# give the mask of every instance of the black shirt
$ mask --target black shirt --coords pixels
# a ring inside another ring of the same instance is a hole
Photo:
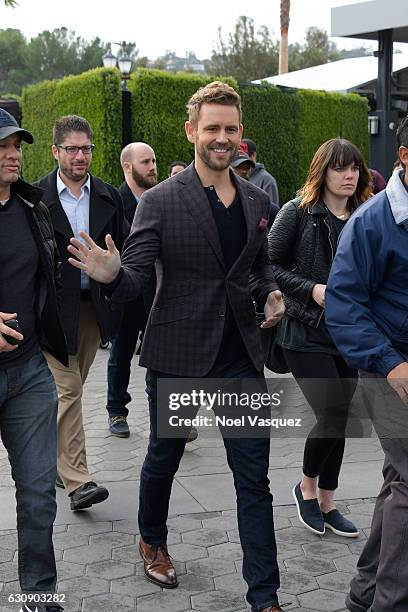
[[[224,259],[226,270],[228,272],[242,252],[247,240],[247,228],[240,197],[237,190],[234,200],[227,208],[219,198],[214,186],[204,188],[209,201],[217,228]],[[247,366],[253,366],[245,347],[231,308],[227,300],[224,329],[220,349],[215,362],[208,375],[216,377],[222,377],[224,371],[232,366],[238,370]]]
[[[36,288],[36,276],[39,264],[39,256],[37,247],[31,231],[27,215],[24,209],[25,204],[15,195],[5,204],[0,206],[0,311],[7,313],[12,313],[16,312],[20,327],[24,336],[24,340],[18,348],[13,351],[0,353],[0,369],[19,366],[39,350],[39,344],[36,331],[36,316],[35,312]]]

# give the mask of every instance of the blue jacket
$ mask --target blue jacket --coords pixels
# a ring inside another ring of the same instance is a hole
[[[379,373],[385,376],[396,366],[406,361],[403,353],[408,353],[408,193],[402,181],[404,170],[393,174],[386,188],[363,205],[354,213],[341,234],[338,247],[329,278],[326,293],[326,324],[336,345],[350,366]]]

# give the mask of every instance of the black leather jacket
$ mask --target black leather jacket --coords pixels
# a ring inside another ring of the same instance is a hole
[[[329,220],[327,208],[322,202],[318,202],[309,210],[299,208],[300,199],[297,198],[286,203],[278,214],[268,236],[269,254],[276,280],[283,294],[286,307],[286,314],[307,324],[317,327],[325,311],[312,299],[312,291],[315,284],[326,284],[335,252],[335,243],[333,229]]]
[[[40,265],[36,296],[37,316],[39,324],[39,334],[41,347],[49,352],[64,365],[68,367],[68,359],[66,342],[59,314],[59,302],[61,286],[60,261],[51,221],[47,207],[41,201],[42,190],[30,185],[19,178],[16,183],[11,184],[11,192],[20,198],[26,206],[27,216],[39,254]]]

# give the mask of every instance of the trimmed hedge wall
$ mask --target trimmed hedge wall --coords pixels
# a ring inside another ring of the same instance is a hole
[[[356,95],[345,95],[306,90],[284,90],[268,85],[237,84],[233,78],[217,77],[231,85],[241,93],[243,107],[244,136],[257,141],[259,159],[276,178],[279,186],[281,204],[293,197],[305,179],[314,151],[327,139],[338,136],[348,138],[358,146],[367,160],[369,155],[369,137],[367,127],[368,104],[366,99]],[[24,89],[22,99],[23,126],[34,133],[35,145],[24,149],[24,177],[31,182],[54,168],[54,162],[50,151],[52,128],[55,119],[65,114],[75,113],[87,117],[93,129],[96,147],[91,172],[116,186],[120,184],[122,176],[119,160],[122,143],[122,110],[120,76],[119,71],[101,68],[57,81],[47,81]],[[185,137],[186,104],[191,95],[200,87],[217,78],[186,73],[170,74],[160,70],[139,69],[133,73],[128,83],[132,98],[132,136],[134,141],[145,141],[154,148],[158,162],[159,180],[166,178],[168,164],[177,158],[190,163],[194,156],[194,149]]]
[[[118,70],[98,68],[76,76],[70,76],[58,81],[47,81],[25,88],[22,95],[22,104],[23,126],[34,134],[35,142],[33,146],[26,145],[24,149],[24,178],[29,181],[34,181],[56,167],[51,153],[52,131],[55,119],[67,114],[77,114],[85,117],[89,122],[94,133],[95,151],[93,156],[92,171],[95,175],[100,176],[107,182],[117,185],[121,182],[121,173],[119,158],[122,146],[122,108],[120,74]]]
[[[167,179],[167,167],[173,160],[182,160],[189,163],[194,159],[194,146],[187,141],[184,129],[184,124],[187,118],[186,109],[186,103],[196,90],[217,78],[187,73],[170,74],[164,71],[144,69],[139,69],[133,73],[129,83],[129,89],[132,95],[132,128],[133,140],[146,142],[154,149],[158,163],[159,180]],[[233,78],[219,77],[226,82],[238,91],[238,84]]]
[[[361,151],[368,164],[369,160],[369,138],[367,125],[368,103],[366,99],[357,95],[346,95],[307,90],[301,90],[296,93],[300,102],[300,115],[298,141],[300,150],[299,165],[299,184],[303,184],[306,178],[311,160],[318,147],[329,138],[342,137],[351,140]]]
[[[300,104],[298,96],[294,94],[288,94],[275,87],[269,86],[245,86],[241,88],[241,92],[243,111],[243,121],[244,129],[243,136],[253,139],[257,144],[257,161],[264,163],[266,168],[277,180],[281,204],[287,201],[299,187],[299,164],[300,148],[297,144],[298,139]]]

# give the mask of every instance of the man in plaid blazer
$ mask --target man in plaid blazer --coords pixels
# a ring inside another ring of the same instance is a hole
[[[224,83],[214,82],[195,92],[188,104],[187,138],[195,147],[195,161],[185,170],[144,193],[137,208],[131,232],[121,258],[110,236],[106,237],[107,251],[98,247],[87,234],[81,234],[85,243],[72,239],[70,248],[72,265],[85,271],[98,282],[108,299],[120,302],[133,300],[141,291],[156,263],[157,291],[146,329],[140,364],[147,367],[146,379],[151,425],[149,448],[141,473],[139,514],[140,548],[147,578],[165,588],[177,587],[177,577],[166,547],[167,528],[166,523],[172,482],[184,450],[185,438],[159,438],[157,434],[157,381],[161,378],[198,377],[263,379],[263,354],[256,324],[252,298],[264,306],[265,320],[261,327],[272,327],[283,316],[284,307],[267,256],[265,235],[270,201],[263,191],[236,176],[228,167],[237,153],[242,132],[240,98],[234,90]],[[279,577],[273,522],[272,502],[267,475],[269,456],[269,438],[235,438],[224,439],[228,462],[233,472],[237,498],[239,532],[244,553],[243,574],[248,586],[247,598],[254,612],[278,612]]]

